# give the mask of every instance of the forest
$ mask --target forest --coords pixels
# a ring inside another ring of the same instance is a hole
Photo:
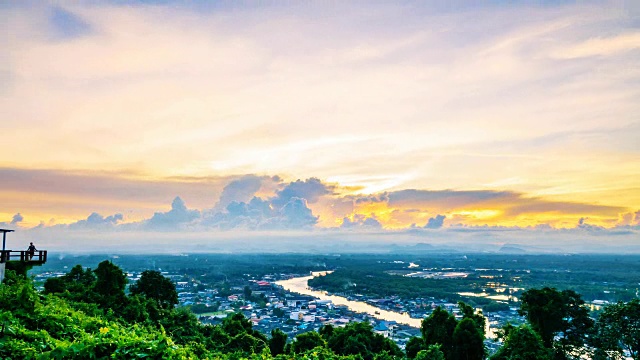
[[[496,359],[576,359],[586,356],[596,359],[623,359],[626,355],[638,360],[640,348],[640,303],[638,299],[608,305],[593,319],[580,294],[572,290],[559,290],[548,287],[527,290],[521,296],[521,313],[528,321],[521,326],[506,325],[499,334],[502,345],[495,354],[488,354],[484,344],[484,317],[470,306],[460,302],[462,317],[458,319],[442,308],[437,308],[421,322],[420,337],[411,338],[404,352],[393,342],[374,332],[369,323],[351,323],[343,327],[322,326],[318,332],[310,331],[289,339],[282,331],[274,330],[268,337],[252,328],[252,324],[240,312],[229,316],[219,325],[203,325],[187,308],[176,308],[177,292],[171,281],[154,270],[145,270],[137,282],[128,286],[126,275],[119,266],[105,259],[92,269],[77,265],[61,277],[46,279],[43,291],[38,291],[26,272],[7,270],[5,281],[0,287],[0,357],[4,359],[129,359],[138,358],[161,359],[305,359],[438,359],[445,360]]]

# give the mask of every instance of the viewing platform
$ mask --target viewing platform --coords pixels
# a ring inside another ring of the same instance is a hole
[[[47,260],[47,251],[45,250],[35,251],[32,257],[29,251],[22,251],[4,250],[0,250],[0,263],[6,263],[12,261],[16,261],[28,263],[30,265],[40,265],[44,264]]]
[[[6,229],[0,229],[0,233],[2,233],[2,249],[0,252],[0,285],[4,280],[5,274],[5,270],[12,270],[23,276],[27,276],[27,271],[33,267],[43,265],[47,259],[47,250],[39,250],[29,251],[35,248],[32,242],[29,249],[21,251],[6,250],[6,237],[7,233],[14,232],[14,230]]]

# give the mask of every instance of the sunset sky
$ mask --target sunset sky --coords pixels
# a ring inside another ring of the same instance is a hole
[[[212,233],[234,231],[319,231],[333,228],[348,231],[440,230],[485,227],[521,229],[597,229],[605,232],[626,229],[628,238],[640,239],[640,2],[632,1],[493,1],[480,5],[472,1],[342,2],[153,2],[3,2],[0,6],[0,106],[2,139],[0,155],[0,226],[31,231],[186,231]]]

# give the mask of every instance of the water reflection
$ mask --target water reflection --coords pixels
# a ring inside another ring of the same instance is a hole
[[[413,327],[420,328],[422,319],[411,318],[408,314],[384,310],[373,306],[361,301],[354,301],[340,296],[332,295],[328,295],[327,292],[314,290],[308,287],[308,281],[316,276],[323,276],[333,271],[325,271],[323,272],[313,272],[311,276],[299,277],[275,282],[275,284],[282,286],[285,290],[301,294],[315,297],[321,300],[331,300],[334,305],[342,305],[347,306],[350,310],[361,313],[366,313],[370,316],[381,320],[390,321],[395,321],[401,324],[405,324]],[[488,338],[494,338],[493,330],[490,328],[488,319],[485,317],[486,323],[485,336]]]
[[[412,318],[406,313],[403,314],[385,310],[378,308],[361,301],[353,301],[343,297],[334,295],[329,295],[323,291],[318,291],[308,288],[307,281],[316,276],[322,276],[331,272],[315,272],[310,276],[300,277],[275,282],[288,291],[315,297],[321,300],[331,300],[334,305],[342,305],[346,306],[353,311],[362,313],[366,313],[370,316],[381,320],[390,321],[394,321],[414,327],[419,328],[421,323],[421,319]]]

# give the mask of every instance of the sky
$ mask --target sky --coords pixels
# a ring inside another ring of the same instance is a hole
[[[200,245],[243,239],[291,239],[290,247],[312,239],[330,239],[336,244],[371,240],[381,244],[450,241],[478,244],[570,244],[577,252],[586,240],[598,251],[640,249],[640,3],[634,1],[518,1],[292,2],[140,1],[34,2],[11,1],[0,4],[0,132],[0,227],[20,230],[11,235],[19,241],[36,240],[44,246],[97,248],[117,236],[131,243],[169,246],[158,239],[174,239],[176,232]]]

